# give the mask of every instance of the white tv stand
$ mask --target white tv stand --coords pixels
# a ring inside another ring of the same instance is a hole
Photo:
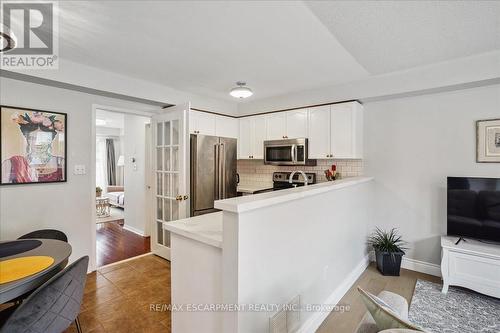
[[[443,287],[442,292],[447,293],[449,286],[452,285],[464,287],[490,296],[500,298],[500,245],[489,244],[470,239],[461,240],[456,246],[455,244],[460,237],[441,236],[442,256],[441,268],[443,280]]]

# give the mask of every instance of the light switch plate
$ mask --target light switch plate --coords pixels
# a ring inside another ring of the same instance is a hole
[[[75,165],[74,168],[74,174],[77,175],[85,175],[86,173],[86,166],[84,165]]]

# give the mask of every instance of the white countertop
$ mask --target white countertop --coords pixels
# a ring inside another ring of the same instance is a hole
[[[170,222],[163,222],[163,229],[167,230],[173,233],[181,235],[187,238],[195,240],[215,247],[222,248],[222,212],[217,212],[213,213],[193,217]]]
[[[268,185],[259,184],[261,185],[255,184],[242,184],[237,186],[237,192],[245,193],[249,193],[252,194],[256,192],[266,190],[274,188],[272,183]]]
[[[306,186],[264,193],[248,196],[237,197],[223,200],[215,201],[215,208],[227,211],[239,213],[256,209],[306,197],[355,185],[371,181],[375,178],[372,177],[353,177],[334,181],[332,182],[327,182]]]

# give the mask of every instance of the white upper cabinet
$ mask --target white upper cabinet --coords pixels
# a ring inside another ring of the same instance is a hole
[[[239,129],[238,152],[238,159],[263,159],[263,143],[266,138],[266,119],[262,116],[254,116],[250,117],[239,118]]]
[[[330,158],[331,153],[330,144],[330,104],[325,106],[313,107],[308,110],[308,133],[309,131],[308,140],[308,156],[312,159],[325,159]]]
[[[331,153],[334,158],[363,158],[363,108],[358,102],[351,102],[349,103],[335,104],[331,106],[331,115],[330,119],[331,123]]]
[[[277,113],[272,113],[264,116],[266,120],[267,130],[267,134],[266,136],[267,140],[276,140],[285,139],[287,135],[286,134],[286,114],[283,112],[275,112]]]
[[[358,159],[363,158],[363,106],[357,102],[344,103],[313,107],[241,118],[239,120],[239,128],[238,159],[263,159],[263,141],[268,140],[275,140],[299,138],[309,138],[308,155],[309,159]]]
[[[264,159],[264,150],[263,145],[266,138],[266,118],[257,116],[255,117],[250,117],[253,118],[253,144],[252,159]]]
[[[189,123],[190,133],[196,134],[211,135],[215,135],[216,129],[216,116],[213,114],[205,112],[195,111],[191,110],[189,114],[190,118]]]
[[[215,135],[218,136],[232,138],[238,138],[239,125],[238,124],[238,120],[239,119],[230,117],[216,115],[216,121],[215,125],[216,127],[216,131]]]
[[[252,117],[239,118],[239,128],[238,151],[238,159],[250,159],[252,154],[253,144],[252,140],[253,134],[252,135],[253,129],[253,122]]]
[[[308,109],[300,109],[296,110],[285,112],[286,120],[286,136],[291,139],[298,138],[308,138]]]

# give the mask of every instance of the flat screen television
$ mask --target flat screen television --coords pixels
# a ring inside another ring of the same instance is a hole
[[[500,178],[447,177],[447,235],[483,240],[500,243]]]

